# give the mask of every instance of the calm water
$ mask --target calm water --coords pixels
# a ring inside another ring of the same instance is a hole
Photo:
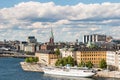
[[[78,78],[70,77],[72,78],[60,76],[44,75],[43,73],[33,72],[27,72],[22,70],[19,63],[22,61],[23,61],[23,59],[13,58],[0,58],[0,80],[120,80],[120,79],[116,79],[108,78],[105,79],[101,78],[97,79],[89,78]]]

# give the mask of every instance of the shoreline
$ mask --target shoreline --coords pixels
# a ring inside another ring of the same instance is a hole
[[[120,78],[120,71],[110,71],[105,70],[97,72],[95,76],[93,77],[97,77],[110,78]]]
[[[94,78],[99,78],[97,77],[106,78],[120,78],[120,71],[112,71],[102,70],[104,71],[99,71],[96,73],[97,74],[92,77]],[[40,65],[38,64],[33,63],[31,64],[32,63],[20,62],[21,68],[25,71],[39,72],[43,72]]]
[[[31,63],[21,62],[20,61],[21,68],[25,71],[40,72],[43,72],[39,64],[32,63],[31,65]]]

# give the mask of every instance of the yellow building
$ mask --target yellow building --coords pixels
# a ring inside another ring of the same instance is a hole
[[[76,51],[76,58],[77,64],[81,63],[82,61],[86,63],[86,62],[91,61],[93,63],[94,67],[98,67],[101,60],[104,59],[106,60],[106,51],[104,50],[105,51],[101,50],[100,51],[98,50],[79,50],[81,51]]]
[[[55,51],[46,50],[42,50],[40,51],[35,53],[35,56],[39,58],[39,63],[41,63],[45,65],[47,65],[54,66],[56,61],[57,61],[58,57],[54,52]]]

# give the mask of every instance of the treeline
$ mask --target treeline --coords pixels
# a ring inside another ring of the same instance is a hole
[[[55,66],[66,66],[68,64],[71,66],[76,66],[77,65],[79,67],[85,67],[92,68],[94,66],[92,62],[91,61],[85,62],[82,61],[81,63],[77,64],[75,60],[73,60],[75,59],[70,56],[67,57],[61,58],[60,58],[56,61]],[[107,64],[105,60],[103,58],[99,63],[99,67],[103,69],[107,68]]]
[[[56,61],[55,65],[58,66],[66,66],[68,64],[72,66],[76,65],[75,64],[75,63],[74,59],[70,56],[67,57],[61,58],[60,58]]]

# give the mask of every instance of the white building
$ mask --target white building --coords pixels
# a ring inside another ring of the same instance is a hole
[[[74,48],[62,48],[64,49],[60,49],[61,55],[62,57],[66,57],[70,56],[74,58],[75,58],[75,53]]]
[[[116,52],[114,51],[107,51],[106,58],[107,65],[115,65],[115,58]]]
[[[34,52],[36,51],[36,45],[34,44],[29,44],[25,46],[25,50],[23,51]]]
[[[24,51],[25,50],[25,46],[29,44],[28,43],[24,41],[23,41],[21,42],[20,43],[20,50]]]
[[[109,69],[113,70],[117,70],[116,69],[120,70],[120,50],[118,51],[107,51],[106,57],[106,61],[109,68]]]
[[[118,61],[118,68],[120,71],[120,50],[118,51],[116,51],[116,52],[118,56],[117,55]]]
[[[106,35],[93,34],[91,35],[84,35],[83,38],[83,43],[94,42],[102,41],[106,41]]]

